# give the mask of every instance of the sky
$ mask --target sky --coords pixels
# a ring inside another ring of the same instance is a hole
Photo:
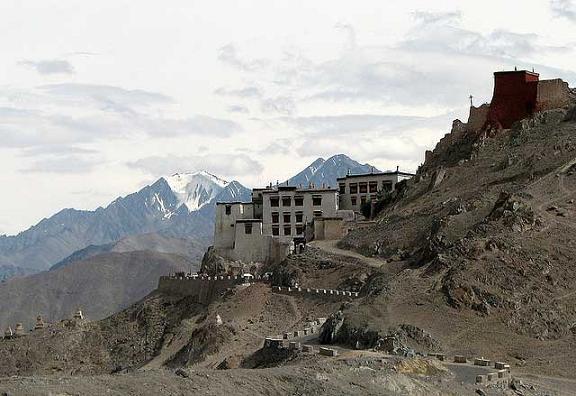
[[[310,0],[137,0],[1,0],[0,13],[0,234],[15,234],[64,208],[95,209],[172,173],[201,170],[254,187],[290,177],[318,158],[343,153],[358,161],[384,169],[414,171],[456,118],[467,121],[470,94],[476,105],[490,101],[494,71],[517,68],[535,69],[544,78],[561,78],[576,86],[576,1],[570,0],[456,0],[452,1]]]

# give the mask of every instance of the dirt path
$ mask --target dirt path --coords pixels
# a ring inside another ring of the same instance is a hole
[[[377,268],[380,268],[387,263],[382,260],[362,255],[353,251],[341,249],[337,247],[338,240],[321,240],[319,241],[314,241],[310,242],[310,246],[316,247],[324,251],[337,255],[351,257],[359,260],[369,266]]]

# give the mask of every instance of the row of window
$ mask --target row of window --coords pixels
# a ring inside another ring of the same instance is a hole
[[[282,214],[283,222],[284,223],[289,223],[292,221],[292,217],[291,213],[287,212],[286,212]],[[279,223],[280,213],[278,212],[272,212],[271,217],[272,215],[272,223]],[[295,220],[298,224],[299,223],[303,222],[303,212],[296,212],[295,215]]]
[[[366,193],[374,193],[378,192],[378,181],[371,181],[367,182],[351,183],[349,185],[349,194]],[[393,185],[391,181],[382,181],[382,191],[391,191]],[[339,194],[346,194],[346,183],[339,183]]]
[[[370,197],[363,195],[365,196],[360,196],[360,203],[361,205],[365,204],[368,200],[369,197],[371,200],[375,200],[377,199],[376,195],[374,195]],[[351,196],[351,205],[353,206],[357,205],[358,201],[358,197],[356,196]]]
[[[284,196],[282,197],[270,197],[270,201],[271,207],[279,207],[281,201],[283,207],[292,207],[292,196]],[[304,206],[304,197],[300,196],[294,196],[294,206],[299,207]],[[322,196],[312,196],[312,202],[313,206],[322,206]]]
[[[283,234],[283,235],[288,236],[292,235],[292,227],[290,226],[284,226],[283,228],[282,226]],[[279,236],[280,234],[280,227],[276,225],[272,225],[272,235],[275,236]],[[296,232],[295,235],[302,235],[304,232],[304,227],[302,226],[296,226],[295,229]]]

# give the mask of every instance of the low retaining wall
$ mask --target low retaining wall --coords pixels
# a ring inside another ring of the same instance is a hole
[[[278,293],[293,295],[301,295],[305,297],[309,297],[313,296],[325,298],[345,298],[349,297],[354,298],[360,297],[358,292],[343,291],[327,289],[303,288],[299,287],[297,288],[289,287],[273,286],[272,288],[273,292]]]

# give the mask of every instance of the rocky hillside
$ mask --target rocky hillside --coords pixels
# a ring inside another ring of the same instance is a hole
[[[481,352],[485,355],[497,355],[523,365],[569,376],[567,367],[576,365],[574,358],[565,352],[574,348],[576,329],[575,293],[576,283],[575,247],[572,241],[576,236],[576,125],[573,111],[559,110],[540,114],[532,119],[519,122],[514,127],[491,136],[479,136],[471,142],[465,134],[437,147],[430,163],[425,163],[417,176],[394,194],[383,198],[374,226],[350,233],[339,245],[386,260],[386,268],[396,267],[394,272],[384,271],[366,286],[365,293],[370,296],[372,309],[361,307],[350,315],[357,318],[373,317],[372,326],[382,328],[399,320],[408,321],[437,335],[446,348],[466,353]]]

